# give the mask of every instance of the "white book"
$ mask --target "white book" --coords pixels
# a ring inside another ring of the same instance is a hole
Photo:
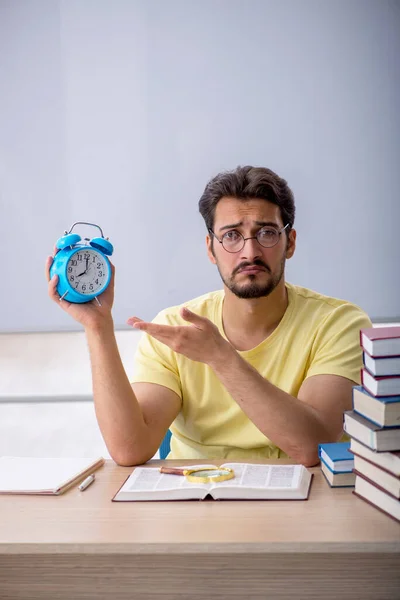
[[[355,489],[353,493],[391,516],[395,519],[400,522],[400,501],[391,496],[384,491],[378,488],[372,483],[368,481],[358,474],[356,476]]]
[[[183,476],[161,473],[159,468],[147,467],[136,467],[114,497],[112,501],[135,501],[204,499],[209,495],[214,499],[265,499],[278,500],[282,499],[304,500],[308,498],[312,477],[311,472],[301,465],[273,465],[241,463],[226,463],[219,466],[233,469],[235,476],[231,479],[214,483],[192,483]],[[215,465],[194,465],[186,468],[215,467]]]
[[[37,457],[11,457],[1,456],[0,461],[0,494],[23,494],[56,495],[62,494],[70,487],[78,483],[105,463],[104,458],[59,458]]]
[[[396,476],[400,478],[400,451],[384,452],[377,452],[371,449],[359,442],[353,437],[350,444],[350,451],[359,456],[366,459]]]
[[[400,500],[400,478],[384,470],[361,457],[355,455],[354,466],[354,470],[356,474],[360,474],[370,481],[398,499]]]
[[[321,470],[327,481],[331,487],[354,487],[355,483],[355,475],[352,471],[348,472],[339,472],[335,473],[329,469],[327,465],[321,460]]]

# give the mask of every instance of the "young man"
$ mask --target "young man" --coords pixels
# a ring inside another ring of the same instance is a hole
[[[208,183],[198,205],[209,232],[206,239],[208,257],[217,267],[223,281],[223,290],[207,294],[182,305],[164,310],[149,324],[133,316],[127,322],[144,333],[136,353],[134,381],[130,384],[123,368],[114,335],[112,318],[113,282],[102,296],[102,304],[73,305],[63,301],[60,305],[85,327],[91,357],[94,400],[99,425],[111,455],[118,464],[128,465],[142,464],[155,454],[168,428],[172,431],[170,458],[215,458],[234,459],[287,457],[308,466],[318,463],[318,443],[338,440],[342,433],[343,411],[351,408],[352,386],[358,383],[362,360],[358,330],[371,324],[367,316],[358,306],[284,282],[285,263],[295,252],[296,232],[293,228],[295,212],[293,195],[286,182],[268,168],[239,167],[234,171],[219,174]],[[57,303],[56,280],[49,282],[49,294]],[[46,265],[47,275],[51,262],[51,256]]]

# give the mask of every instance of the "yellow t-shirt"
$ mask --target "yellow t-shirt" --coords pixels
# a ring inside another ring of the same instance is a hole
[[[178,394],[182,400],[181,411],[170,428],[172,433],[170,458],[179,459],[221,458],[228,459],[267,458],[286,457],[284,453],[258,429],[237,404],[208,365],[194,361],[172,350],[147,334],[143,334],[136,353],[133,382],[148,382],[165,386]],[[342,376],[359,383],[362,355],[359,340],[359,328],[372,326],[368,316],[357,306],[345,301],[325,296],[307,289],[286,283],[288,294],[288,306],[278,326],[271,335],[253,349],[239,352],[260,374],[277,387],[296,397],[303,382],[308,377],[319,374],[332,374]],[[221,290],[206,294],[184,304],[192,311],[211,320],[226,339],[222,322],[222,308],[225,291]],[[160,311],[154,322],[172,325],[189,325],[179,314],[180,305]]]

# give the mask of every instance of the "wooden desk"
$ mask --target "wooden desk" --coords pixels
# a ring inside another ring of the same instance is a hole
[[[117,466],[110,461],[96,473],[96,482],[82,493],[76,487],[59,497],[0,496],[0,598],[37,599],[161,599],[165,600],[245,598],[251,600],[262,598],[282,599],[286,598],[380,600],[400,598],[400,525],[353,495],[350,488],[329,489],[318,467],[312,469],[314,476],[309,501],[203,501],[112,503],[111,499],[132,469]],[[152,461],[151,466],[158,466],[162,461]],[[178,461],[189,465],[194,461]]]

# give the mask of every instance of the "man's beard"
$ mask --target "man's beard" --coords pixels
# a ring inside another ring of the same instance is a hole
[[[256,260],[252,263],[244,263],[238,266],[229,278],[224,278],[217,262],[217,267],[222,280],[227,288],[236,296],[241,299],[252,299],[266,297],[271,294],[283,277],[286,260],[283,255],[280,265],[279,271],[274,275],[273,274],[267,283],[257,283],[257,275],[251,275],[246,276],[250,279],[250,283],[238,284],[235,281],[235,274],[241,269],[248,266],[260,266],[265,268],[270,274],[271,272],[268,266],[262,260]]]

